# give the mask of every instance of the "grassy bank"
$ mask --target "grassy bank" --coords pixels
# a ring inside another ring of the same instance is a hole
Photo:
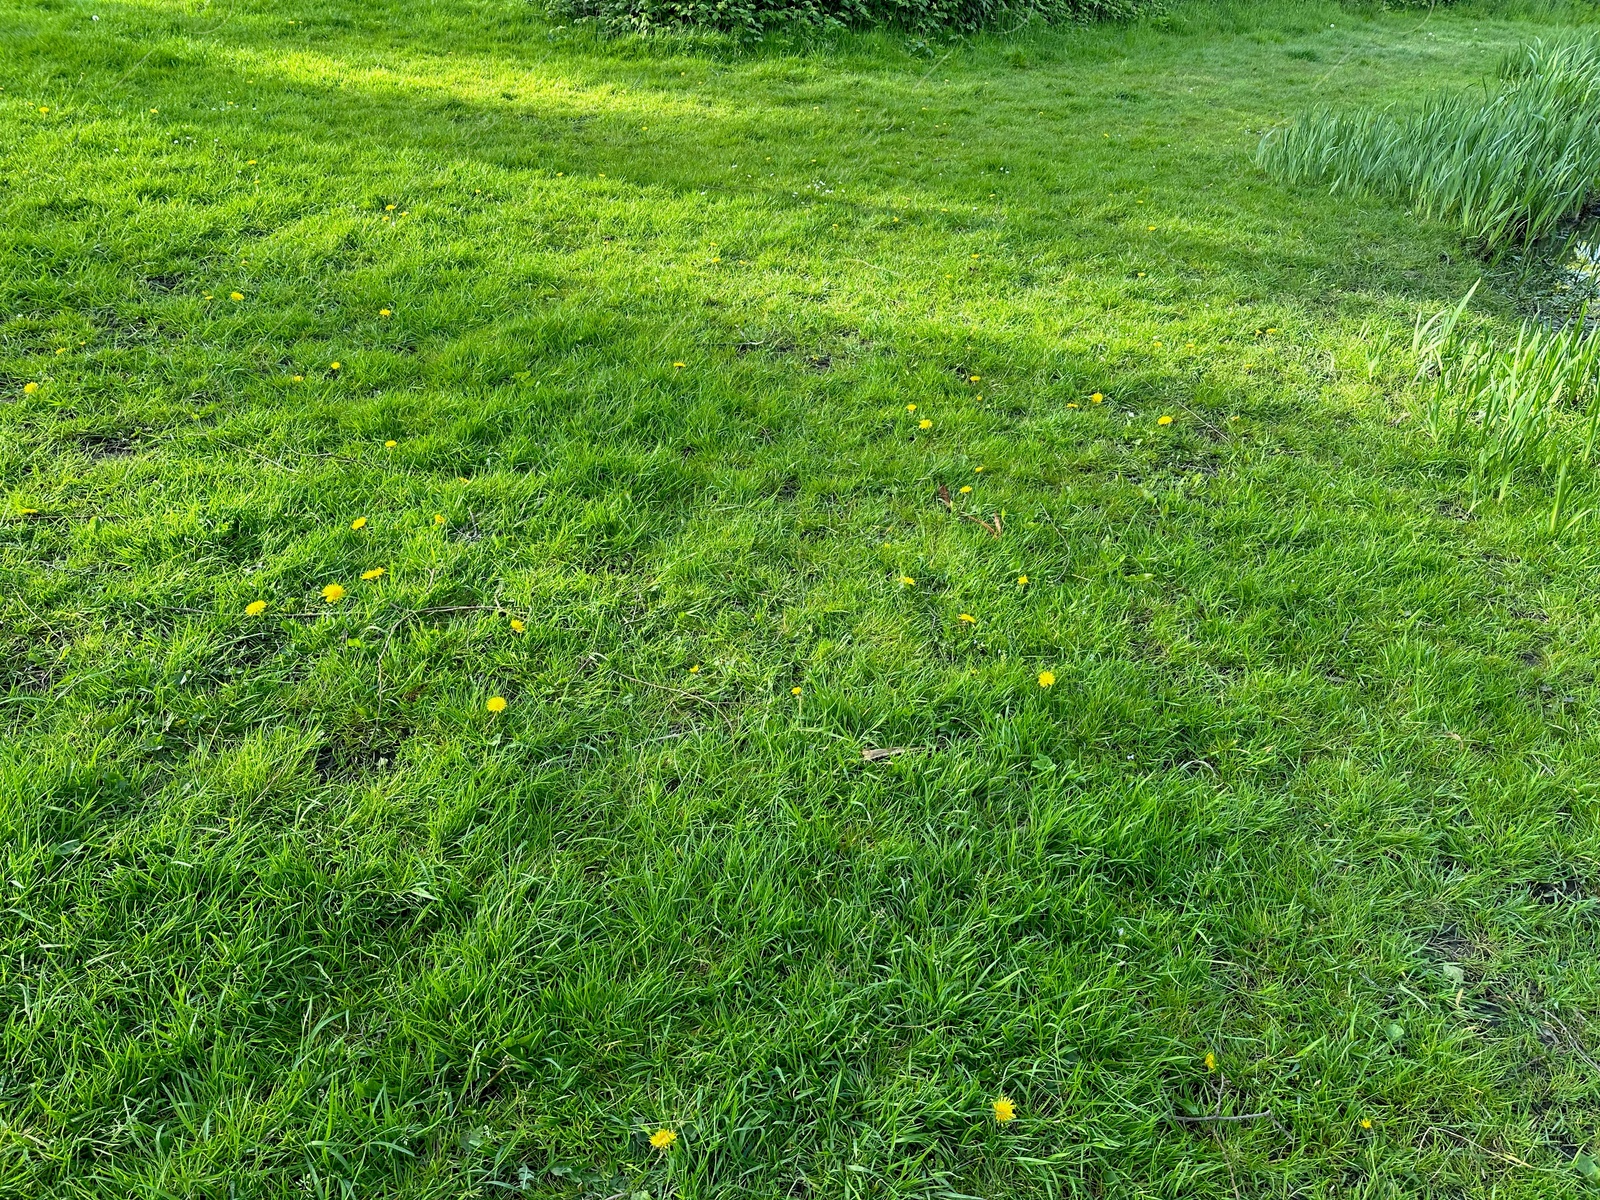
[[[889,35],[731,50],[710,38],[600,44],[510,4],[3,4],[0,26],[0,607],[3,1059],[0,1063],[0,1194],[19,1196],[887,1196],[1580,1195],[1597,1134],[1595,705],[1592,526],[1555,538],[1518,492],[1468,511],[1469,453],[1435,443],[1373,347],[1461,297],[1483,270],[1453,232],[1383,202],[1280,186],[1249,165],[1262,130],[1320,102],[1380,103],[1471,83],[1545,23],[1448,13],[1363,16],[1339,6],[1181,8],[1159,23],[934,44]],[[1491,279],[1471,319],[1512,329],[1516,318]]]

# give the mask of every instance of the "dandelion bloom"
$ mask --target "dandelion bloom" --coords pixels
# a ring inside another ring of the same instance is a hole
[[[507,706],[507,701],[501,696],[497,695],[489,698],[486,704],[487,710],[493,713],[498,713],[503,711]]]
[[[385,448],[395,448],[397,445],[397,441],[390,439],[392,440],[386,440],[384,444]]]
[[[234,301],[242,301],[244,298],[243,294],[237,291],[234,291],[229,293],[229,298]]]
[[[1359,1122],[1360,1127],[1364,1130],[1371,1130],[1373,1126],[1373,1123],[1370,1118],[1361,1118]]]
[[[960,494],[970,494],[974,489],[969,485],[964,485],[959,490]]]
[[[435,513],[433,519],[433,525],[440,526],[446,524],[446,519],[442,513]]]
[[[686,367],[686,363],[681,361],[676,361],[672,364],[675,369],[681,369]]]
[[[304,376],[297,374],[292,377],[292,382],[304,382]]]
[[[663,1151],[668,1148],[676,1141],[678,1136],[676,1132],[665,1128],[661,1128],[652,1133],[649,1140],[652,1146]]]
[[[906,412],[911,413],[915,412],[917,407],[916,403],[908,403],[906,406]]]
[[[964,612],[958,615],[958,620],[964,623],[976,623],[977,619],[976,617],[968,613]]]
[[[329,603],[338,603],[346,594],[346,590],[339,583],[330,583],[321,590],[321,594],[324,600]]]
[[[1029,583],[1029,577],[1025,574],[1018,576],[1017,581],[1018,585],[1024,586]]]
[[[360,578],[365,581],[374,581],[386,574],[386,569],[382,567],[376,567],[362,573]]]
[[[796,686],[791,689],[791,693],[796,696],[802,695],[802,687]]]
[[[351,530],[360,530],[366,526],[368,519],[363,516],[352,521],[351,526]]]
[[[1217,1060],[1214,1052],[1208,1051],[1205,1055],[1203,1060],[1205,1067],[1208,1072],[1214,1072],[1217,1067]]]
[[[330,370],[337,371],[342,369],[342,363],[338,361],[333,361],[330,365]]]
[[[919,423],[919,428],[923,430],[931,429],[932,423],[931,419],[923,418]]]
[[[995,1100],[992,1106],[995,1120],[1002,1124],[1012,1121],[1016,1117],[1015,1107],[1013,1101],[1005,1096]]]
[[[1038,685],[1042,688],[1047,688],[1051,686],[1056,682],[1056,678],[1051,671],[1045,670],[1038,673]]]
[[[265,601],[258,599],[247,604],[244,611],[248,616],[257,616],[262,614],[265,610],[267,606]]]
[[[39,111],[42,114],[47,114],[50,110],[48,106],[40,106]]]
[[[392,311],[388,308],[381,308],[378,314],[382,317],[388,317],[392,315]]]
[[[511,630],[515,633],[519,634],[524,632],[526,628],[525,623],[519,619],[512,618],[509,623]]]
[[[899,581],[902,586],[911,586],[915,584],[915,579],[909,576],[901,576]]]
[[[1166,426],[1172,424],[1174,419],[1173,416],[1164,414],[1158,418],[1157,424],[1160,426]]]
[[[974,473],[982,473],[985,469],[984,465],[979,465],[974,468]]]
[[[978,382],[981,380],[981,376],[977,375],[972,375],[968,378],[970,382]]]
[[[1072,409],[1074,410],[1079,409],[1080,406],[1076,403],[1069,402],[1065,407],[1068,409]]]
[[[385,211],[394,211],[397,206],[394,204],[389,204],[385,206]]]
[[[1090,398],[1092,403],[1098,404],[1103,402],[1104,398],[1103,394],[1097,392],[1092,394]]]
[[[701,669],[701,664],[693,664],[689,669],[689,673],[699,673]]]
[[[24,394],[31,395],[37,392],[40,386],[37,382],[31,381],[24,385],[23,390]]]

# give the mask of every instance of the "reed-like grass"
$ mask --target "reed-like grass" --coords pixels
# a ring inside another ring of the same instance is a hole
[[[1257,154],[1258,165],[1281,179],[1327,184],[1334,193],[1362,191],[1404,200],[1424,216],[1457,224],[1467,239],[1492,256],[1535,241],[1580,212],[1600,177],[1600,44],[1587,37],[1528,43],[1508,58],[1498,85],[1482,90],[1434,95],[1413,110],[1318,108],[1264,137]]]
[[[1575,482],[1592,471],[1600,409],[1600,332],[1581,319],[1558,329],[1532,321],[1523,323],[1514,342],[1463,333],[1460,320],[1472,295],[1471,290],[1456,307],[1417,321],[1411,348],[1418,380],[1424,390],[1423,412],[1430,433],[1443,444],[1472,453],[1474,487],[1503,501],[1519,471],[1555,479],[1555,497],[1549,523],[1551,533],[1559,532],[1574,520],[1564,512]]]

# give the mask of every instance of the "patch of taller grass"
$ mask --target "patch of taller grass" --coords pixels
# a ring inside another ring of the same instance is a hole
[[[1600,41],[1587,36],[1527,43],[1506,60],[1499,83],[1485,90],[1434,95],[1415,110],[1318,108],[1264,137],[1256,161],[1270,174],[1285,180],[1327,184],[1334,193],[1361,191],[1405,200],[1424,216],[1457,224],[1467,239],[1492,256],[1541,238],[1564,220],[1578,215],[1600,178]]]
[[[1439,443],[1471,453],[1474,489],[1503,501],[1519,472],[1555,480],[1555,494],[1549,524],[1554,534],[1576,521],[1564,511],[1575,484],[1593,472],[1597,430],[1600,426],[1600,332],[1581,319],[1557,330],[1531,320],[1520,327],[1514,341],[1464,332],[1460,321],[1475,287],[1454,308],[1417,321],[1412,342],[1412,353],[1428,431]]]

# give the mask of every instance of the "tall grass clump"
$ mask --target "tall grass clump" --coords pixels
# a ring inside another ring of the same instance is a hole
[[[1574,481],[1592,471],[1600,412],[1600,332],[1580,320],[1558,329],[1532,321],[1523,323],[1514,340],[1465,333],[1460,320],[1472,295],[1472,291],[1454,308],[1417,321],[1411,346],[1417,379],[1423,390],[1423,412],[1430,434],[1443,445],[1469,452],[1475,489],[1503,501],[1519,471],[1555,479],[1556,494],[1550,518],[1551,533],[1560,531],[1568,519],[1564,511]]]
[[[1273,176],[1290,181],[1327,184],[1334,193],[1362,191],[1407,201],[1423,216],[1457,224],[1467,239],[1491,256],[1536,241],[1566,219],[1578,215],[1600,178],[1600,42],[1590,36],[1528,43],[1507,59],[1498,84],[1479,91],[1434,95],[1415,110],[1318,108],[1262,139],[1256,162]]]
[[[669,28],[697,27],[753,36],[771,28],[786,26],[817,28],[902,28],[924,33],[976,31],[1003,19],[1009,21],[1035,18],[1055,23],[1129,19],[1159,11],[1163,0],[546,0],[550,13],[561,19],[591,23],[612,32],[641,32]]]

